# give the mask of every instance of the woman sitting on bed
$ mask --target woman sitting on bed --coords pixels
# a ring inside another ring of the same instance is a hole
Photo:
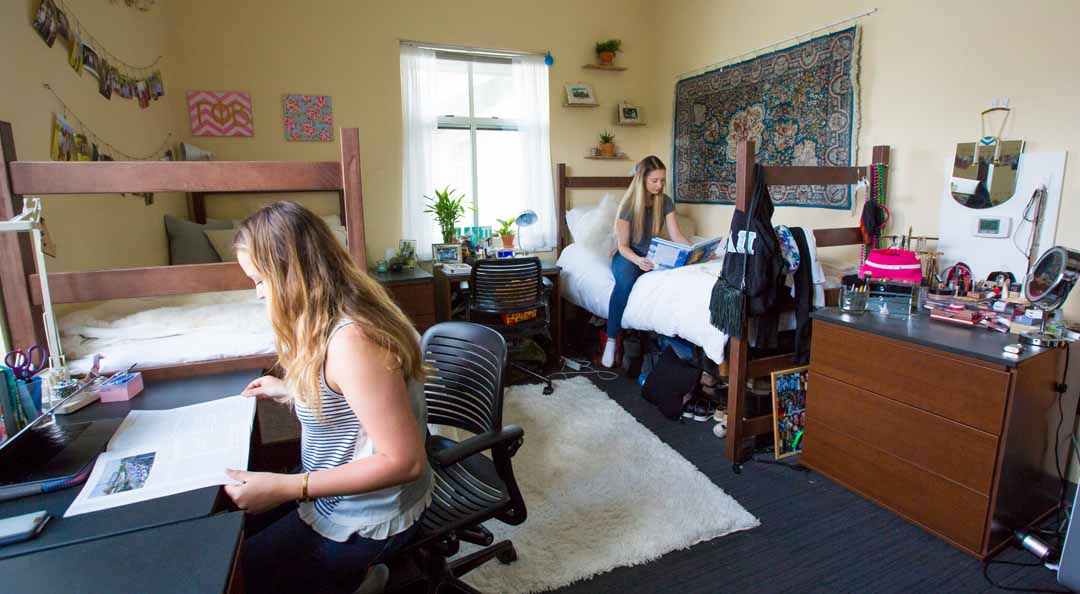
[[[380,591],[388,573],[384,564],[369,572],[372,565],[410,541],[419,529],[418,519],[431,502],[432,474],[425,457],[426,413],[419,339],[409,320],[378,283],[359,270],[323,220],[294,202],[279,202],[260,210],[241,224],[235,242],[239,264],[255,284],[258,297],[266,301],[286,379],[264,376],[250,383],[242,395],[292,403],[302,426],[301,455],[303,472],[297,474],[227,471],[237,483],[224,488],[239,508],[249,512],[242,563],[249,592],[333,592]]]
[[[603,351],[601,363],[605,368],[615,365],[620,337],[622,317],[632,288],[639,276],[653,269],[653,263],[646,258],[653,237],[666,235],[668,239],[683,244],[689,243],[679,230],[673,200],[663,192],[666,180],[666,167],[657,156],[648,156],[636,164],[634,178],[620,203],[614,224],[617,248],[612,260],[612,268],[615,284],[609,303],[607,329],[603,336]]]

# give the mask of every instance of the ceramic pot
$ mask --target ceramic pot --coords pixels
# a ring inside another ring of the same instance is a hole
[[[504,248],[513,248],[514,244],[515,235],[512,233],[506,234],[501,235],[502,244]]]
[[[601,52],[597,54],[602,65],[611,65],[613,62],[615,56],[615,52]]]
[[[615,143],[600,143],[599,146],[599,150],[600,156],[609,157],[616,157],[615,147]]]

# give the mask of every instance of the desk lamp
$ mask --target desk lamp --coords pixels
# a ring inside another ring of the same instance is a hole
[[[1037,308],[1044,312],[1039,332],[1025,332],[1019,336],[1020,342],[1028,345],[1051,348],[1060,347],[1065,343],[1065,338],[1046,332],[1047,314],[1061,307],[1080,276],[1080,252],[1056,245],[1041,256],[1026,278],[1024,290],[1025,297]]]
[[[530,209],[528,209],[521,212],[516,218],[515,222],[518,227],[518,235],[523,254],[527,253],[524,247],[523,237],[521,234],[521,227],[528,227],[538,222],[538,216],[536,212]]]

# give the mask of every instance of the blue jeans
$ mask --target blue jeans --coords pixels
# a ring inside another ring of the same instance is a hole
[[[336,542],[321,536],[300,518],[294,502],[289,502],[269,511],[245,518],[246,539],[243,546],[242,562],[246,591],[256,594],[268,593],[353,592],[363,580],[369,567],[378,563],[394,552],[410,542],[419,530],[419,521],[404,532],[383,540],[366,539],[354,534],[347,542]]]
[[[635,264],[616,251],[611,266],[615,281],[615,286],[612,292],[609,303],[607,326],[607,337],[614,340],[621,329],[622,318],[633,286],[636,281],[644,272]]]

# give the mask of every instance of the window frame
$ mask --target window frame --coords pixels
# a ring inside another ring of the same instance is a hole
[[[511,65],[513,61],[509,58],[445,51],[436,51],[436,60],[455,60],[467,63],[468,104],[469,115],[437,115],[437,129],[469,130],[471,158],[471,169],[470,174],[473,200],[472,217],[472,227],[479,227],[480,215],[477,207],[479,196],[479,184],[477,150],[477,134],[478,130],[491,131],[519,131],[518,120],[511,118],[489,117],[478,117],[474,115],[476,109],[474,75],[474,65],[479,62],[490,62]]]

